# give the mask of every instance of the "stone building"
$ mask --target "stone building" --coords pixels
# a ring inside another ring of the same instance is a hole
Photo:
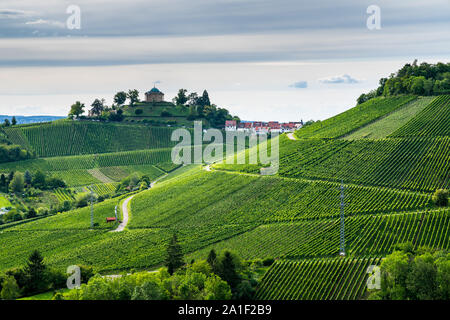
[[[145,93],[145,101],[148,102],[160,102],[164,101],[164,93],[163,93],[158,89],[155,87],[149,91]]]

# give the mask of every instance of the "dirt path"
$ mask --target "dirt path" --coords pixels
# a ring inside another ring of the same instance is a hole
[[[287,137],[291,140],[297,140],[294,135],[294,133],[287,133]]]
[[[122,212],[123,218],[122,216],[122,221],[116,229],[110,232],[119,232],[123,231],[127,224],[129,219],[128,204],[132,199],[135,195],[129,196],[131,197],[126,198],[122,205]],[[153,181],[150,185],[149,188],[150,189],[160,180],[164,178],[170,174],[166,173]]]
[[[122,205],[122,221],[116,229],[111,232],[119,232],[123,231],[127,224],[128,224],[129,216],[128,208],[128,204],[135,195],[134,195],[132,196],[131,196],[126,199],[125,200]]]

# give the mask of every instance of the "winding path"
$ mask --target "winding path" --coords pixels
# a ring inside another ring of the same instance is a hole
[[[130,201],[135,195],[129,196],[131,197],[126,198],[122,205],[122,213],[123,217],[121,222],[116,229],[111,232],[119,232],[123,231],[127,224],[128,224],[129,216],[128,208],[128,204]]]
[[[125,200],[122,205],[122,221],[115,230],[110,231],[113,232],[119,232],[123,231],[126,226],[127,226],[129,218],[128,205],[128,204],[136,194],[125,199]],[[148,189],[150,189],[160,180],[168,176],[168,173],[167,173],[152,181]],[[172,172],[174,172],[179,169],[177,169]]]

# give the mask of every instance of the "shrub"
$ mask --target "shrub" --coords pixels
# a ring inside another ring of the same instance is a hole
[[[136,115],[139,115],[143,113],[143,109],[136,109],[135,112]]]
[[[264,259],[262,263],[263,263],[264,266],[271,266],[274,262],[275,260],[272,258],[267,258],[265,259]]]
[[[168,111],[169,110],[164,109],[161,113],[160,116],[163,117],[169,117],[173,115]]]
[[[448,190],[444,189],[439,189],[433,194],[432,198],[433,202],[437,205],[443,207],[448,205],[448,200],[449,194]]]

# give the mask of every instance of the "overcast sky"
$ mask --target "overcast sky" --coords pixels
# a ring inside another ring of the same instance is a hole
[[[199,92],[207,88],[213,102],[248,120],[277,120],[322,119],[352,107],[358,95],[376,87],[378,79],[391,73],[416,58],[426,62],[450,61],[450,0],[367,1],[363,0],[317,1],[287,0],[218,0],[127,0],[86,0],[76,1],[54,0],[0,0],[0,114],[44,114],[65,115],[70,105],[77,99],[89,105],[95,97],[104,98],[109,102],[116,91],[136,88],[142,93],[152,87],[154,82],[159,81],[158,87],[166,94],[166,100],[170,100],[180,87]],[[368,30],[366,23],[370,14],[365,11],[371,5],[378,5],[381,10],[381,30]],[[69,5],[77,5],[81,11],[81,29],[70,30],[67,26]]]

